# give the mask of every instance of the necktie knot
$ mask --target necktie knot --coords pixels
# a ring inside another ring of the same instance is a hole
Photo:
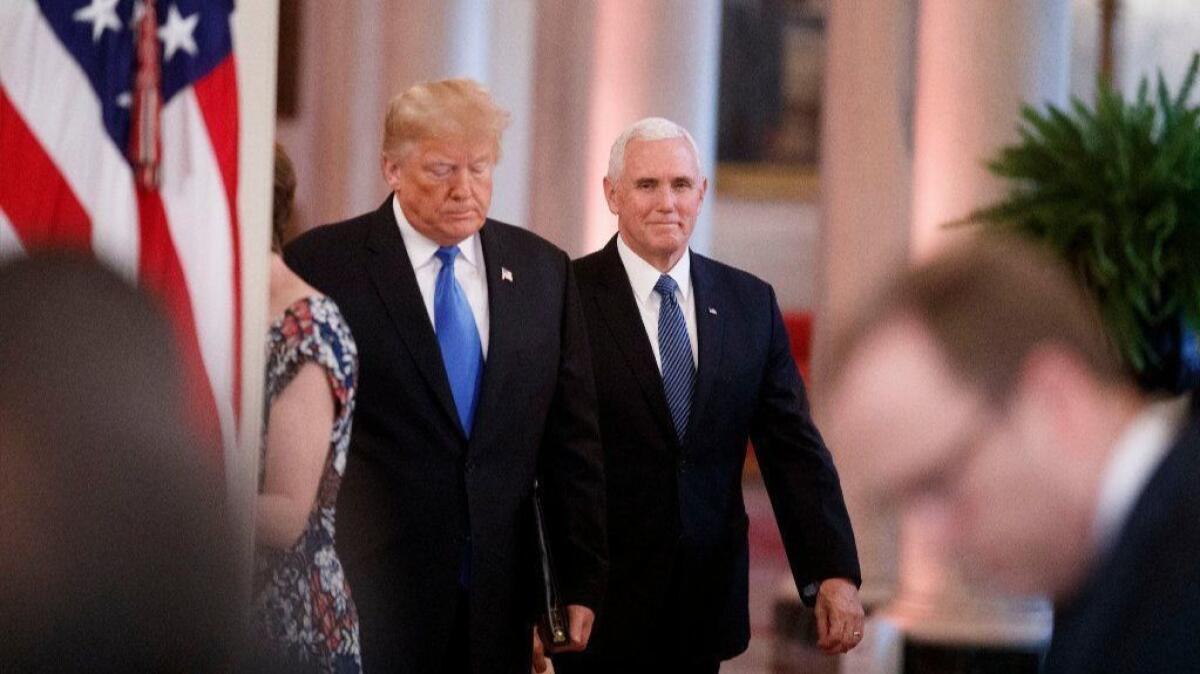
[[[654,286],[654,291],[660,294],[664,300],[675,302],[675,293],[678,288],[676,281],[670,275],[662,274]]]
[[[451,246],[445,246],[439,247],[435,253],[435,255],[441,262],[444,267],[447,266],[453,267],[454,262],[460,251],[459,247],[456,245]]]

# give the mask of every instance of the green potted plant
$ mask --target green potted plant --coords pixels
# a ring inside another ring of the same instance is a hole
[[[1044,243],[1066,259],[1096,296],[1104,321],[1121,353],[1145,387],[1179,392],[1200,386],[1200,350],[1196,341],[1200,322],[1200,107],[1189,103],[1200,60],[1195,54],[1180,88],[1173,96],[1159,73],[1154,93],[1144,78],[1132,102],[1102,82],[1092,108],[1075,98],[1067,111],[1050,105],[1043,111],[1027,106],[1023,107],[1019,142],[1005,147],[987,164],[991,172],[1009,180],[1013,188],[1006,198],[967,217],[990,228],[1016,232]]]

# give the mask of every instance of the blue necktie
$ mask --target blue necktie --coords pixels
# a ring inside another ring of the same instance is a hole
[[[685,318],[676,298],[677,283],[670,276],[663,274],[653,288],[661,297],[658,327],[658,336],[664,391],[679,441],[683,442],[687,431],[695,376],[695,371]]]
[[[442,264],[436,279],[434,303],[435,329],[448,379],[460,422],[466,434],[470,436],[482,377],[483,363],[482,346],[471,308],[464,292],[454,276],[454,263],[459,251],[458,246],[444,246],[439,248],[435,254]]]

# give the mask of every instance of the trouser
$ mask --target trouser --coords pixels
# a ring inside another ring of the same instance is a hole
[[[447,651],[442,661],[441,674],[470,674],[469,629],[469,609],[468,594],[466,589],[460,589],[456,605],[452,631]]]

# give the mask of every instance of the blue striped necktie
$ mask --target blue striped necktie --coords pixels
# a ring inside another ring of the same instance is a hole
[[[679,441],[684,441],[688,425],[695,377],[695,371],[686,322],[676,297],[677,283],[670,276],[663,274],[653,288],[661,297],[658,327],[658,338],[664,391]]]
[[[470,436],[482,377],[483,361],[481,342],[471,308],[464,292],[454,276],[454,263],[459,251],[458,246],[442,246],[435,253],[442,265],[436,278],[434,304],[435,330],[459,419],[465,433]]]

